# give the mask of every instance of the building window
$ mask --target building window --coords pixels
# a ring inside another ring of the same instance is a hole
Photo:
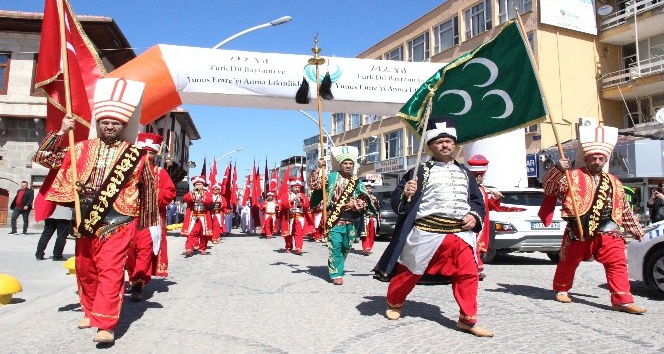
[[[465,11],[465,22],[466,34],[465,38],[469,39],[492,28],[491,0],[485,0],[471,7]]]
[[[345,114],[343,113],[336,113],[333,120],[334,122],[334,134],[340,134],[344,132],[345,128]]]
[[[532,11],[532,0],[499,0],[499,9],[498,7],[499,15],[499,25],[507,21],[516,17],[515,6],[517,7],[520,14]]]
[[[7,94],[8,88],[9,71],[10,69],[11,53],[5,52],[0,52],[0,94]]]
[[[361,115],[359,114],[350,114],[350,128],[349,130],[355,129],[360,127],[361,125]]]
[[[382,116],[376,115],[366,115],[365,120],[365,124],[367,125],[380,121],[381,117]]]
[[[364,140],[364,147],[365,145],[364,154],[366,157],[366,162],[368,163],[372,162],[376,162],[380,160],[380,146],[381,142],[380,140],[380,136],[375,136],[365,139]]]
[[[358,141],[349,142],[345,144],[348,146],[356,147],[359,155],[357,156],[362,155],[363,155],[362,152],[363,151],[361,145],[361,140],[356,140]]]
[[[384,55],[384,59],[386,60],[403,61],[403,48],[404,47],[400,46],[389,52]]]
[[[435,27],[433,31],[434,35],[434,53],[437,54],[459,44],[458,18],[457,15],[451,19]]]
[[[525,131],[526,134],[531,133],[538,133],[539,131],[539,125],[537,124],[533,124],[535,125],[531,125],[525,128],[524,127]]]
[[[35,53],[34,56],[33,67],[31,84],[30,91],[32,96],[43,96],[43,94],[39,91],[35,89],[35,85],[36,73],[38,57],[38,53]]]
[[[409,155],[413,155],[418,153],[420,145],[420,137],[412,132],[413,131],[408,131],[408,142],[407,154]]]
[[[402,130],[397,130],[385,134],[385,154],[386,154],[385,158],[389,159],[403,156],[403,134]]]
[[[429,32],[426,32],[421,35],[408,42],[409,58],[408,60],[411,62],[425,62],[429,60]]]

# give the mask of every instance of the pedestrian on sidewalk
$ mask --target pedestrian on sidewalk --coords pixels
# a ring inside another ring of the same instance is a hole
[[[73,234],[73,208],[60,205],[56,205],[55,209],[52,215],[44,221],[44,228],[38,243],[36,253],[35,255],[37,260],[44,260],[45,250],[53,234],[57,231],[57,235],[53,251],[53,261],[59,261],[64,260],[63,252],[66,244],[67,237]]]
[[[22,233],[27,234],[29,214],[32,209],[34,196],[34,192],[29,186],[27,181],[21,181],[19,189],[10,206],[12,211],[11,220],[11,230],[8,234],[17,234],[17,220],[20,215],[23,219],[23,226]]]

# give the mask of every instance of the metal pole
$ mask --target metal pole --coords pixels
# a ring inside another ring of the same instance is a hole
[[[314,37],[314,48],[311,49],[314,55],[313,57],[308,60],[308,65],[315,65],[316,86],[316,90],[318,114],[319,136],[320,151],[324,151],[323,140],[322,106],[322,100],[320,94],[320,87],[319,66],[325,63],[325,59],[320,57],[321,48],[318,47],[318,33]],[[321,170],[322,198],[322,213],[323,221],[327,220],[327,213],[326,170],[326,168]],[[325,237],[327,237],[326,233]]]
[[[284,16],[270,22],[255,26],[235,34],[220,42],[211,49],[217,49],[229,42],[243,35],[254,31],[260,29],[268,27],[280,25],[291,21],[293,17],[289,16]]]

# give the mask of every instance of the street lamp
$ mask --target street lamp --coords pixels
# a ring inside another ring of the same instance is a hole
[[[302,110],[298,110],[298,112],[299,112],[306,116],[311,120],[317,125],[319,125],[318,120],[313,117],[304,111]],[[324,127],[321,127],[332,147],[336,146],[335,145],[330,135],[325,129]]]
[[[358,162],[365,160],[366,162],[366,158],[370,156],[374,156],[379,154],[380,153],[376,151],[364,155],[358,156]]]
[[[273,26],[277,26],[291,21],[293,17],[289,16],[284,16],[267,23],[266,23],[247,29],[236,34],[222,41],[213,47],[213,49],[217,49],[236,38],[253,31],[264,28]]]
[[[244,149],[242,148],[237,148],[239,149],[232,150],[228,152],[220,157],[215,159],[215,161],[220,161],[224,158],[232,154],[240,151]]]

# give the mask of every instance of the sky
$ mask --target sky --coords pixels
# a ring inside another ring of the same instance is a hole
[[[167,44],[208,48],[241,31],[287,15],[293,18],[291,22],[278,26],[261,29],[239,37],[224,45],[222,49],[288,54],[311,55],[314,34],[318,34],[322,57],[354,57],[442,4],[443,0],[194,0],[68,0],[77,15],[107,16],[114,20],[138,55],[156,44]],[[251,169],[254,161],[262,170],[266,160],[271,168],[284,158],[303,155],[303,139],[319,134],[317,124],[297,111],[256,109],[193,105],[183,105],[189,112],[201,136],[191,147],[189,159],[198,165],[189,174],[198,174],[205,156],[209,170],[214,157],[218,158],[236,149],[243,149],[218,161],[220,175],[229,161],[237,162],[238,182]],[[16,11],[43,12],[44,0],[0,0],[0,9]],[[323,114],[324,127],[329,133],[330,111]],[[318,112],[310,110],[309,115],[318,118]]]

